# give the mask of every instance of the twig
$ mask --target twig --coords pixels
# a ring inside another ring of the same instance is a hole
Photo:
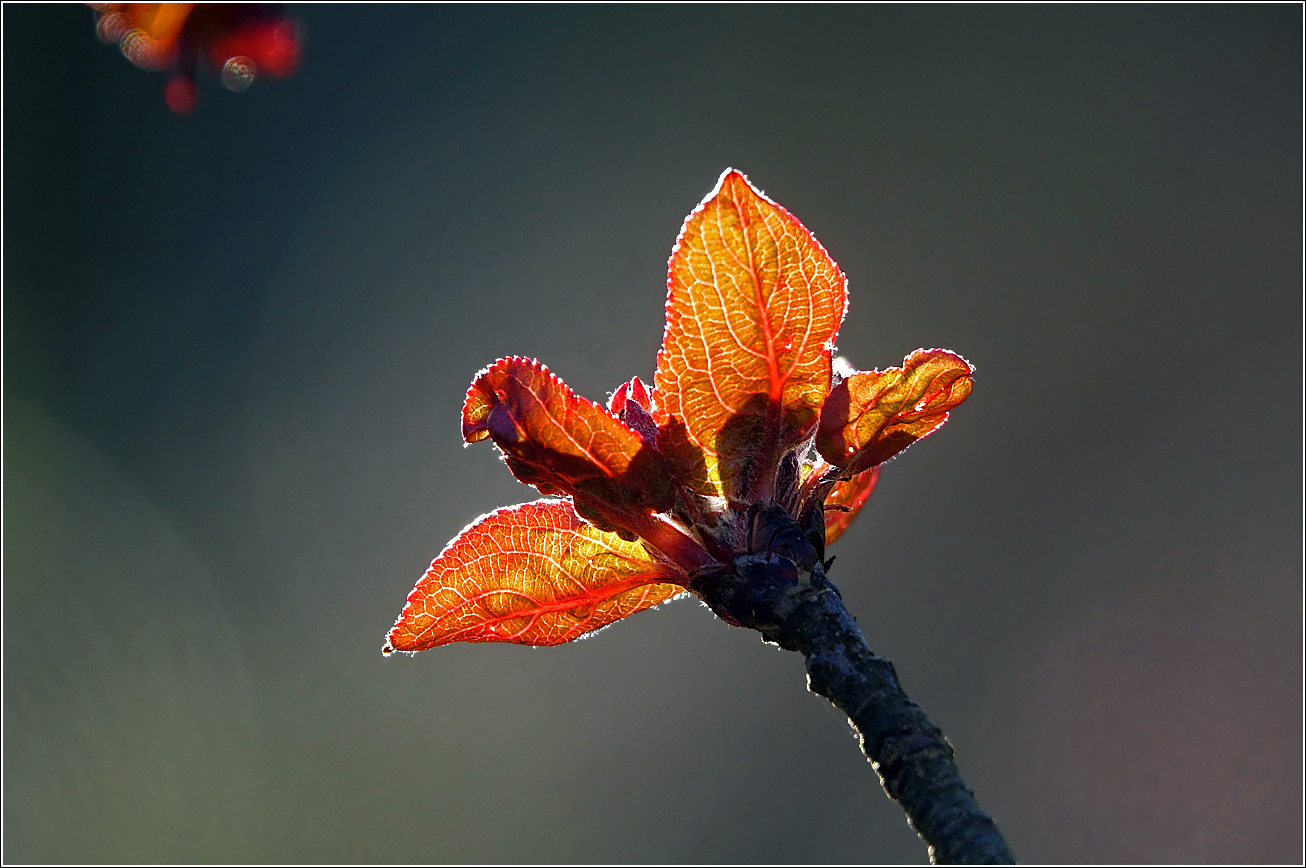
[[[891,662],[874,654],[818,561],[809,570],[782,554],[767,552],[736,557],[733,572],[719,574],[700,589],[711,608],[728,621],[760,631],[766,640],[805,656],[810,690],[826,698],[847,714],[859,734],[862,750],[878,773],[885,792],[902,806],[911,825],[928,845],[931,861],[940,864],[1014,864],[1014,857],[992,819],[982,812],[957,771],[952,748],[941,732],[903,692]]]

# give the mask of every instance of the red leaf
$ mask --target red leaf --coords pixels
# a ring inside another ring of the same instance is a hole
[[[841,480],[834,485],[825,499],[826,510],[824,514],[826,541],[827,545],[835,541],[846,529],[870,497],[878,479],[881,467],[877,466],[858,474],[847,480]]]
[[[599,405],[580,397],[536,360],[515,357],[500,360],[479,373],[468,391],[463,411],[462,435],[468,443],[490,438],[502,450],[506,462],[518,480],[535,486],[544,494],[566,493],[575,498],[578,509],[609,529],[626,528],[628,518],[669,510],[673,501],[672,481],[665,461],[638,433]]]
[[[831,344],[842,321],[846,302],[846,279],[818,241],[793,215],[761,194],[739,172],[727,170],[712,193],[687,218],[669,263],[666,327],[655,378],[659,446],[681,480],[702,495],[722,495],[751,502],[769,498],[781,455],[805,442],[814,431],[831,383]]]
[[[942,349],[919,349],[909,355],[901,368],[856,373],[841,382],[832,392],[822,411],[816,443],[819,452],[826,461],[849,472],[858,473],[886,461],[919,439],[933,432],[945,422],[950,411],[968,396],[972,388],[972,367],[960,356]]]
[[[623,383],[614,393],[609,402],[609,410],[623,422],[639,434],[642,439],[653,448],[657,448],[657,429],[656,424],[650,412],[651,404],[651,397],[639,377],[635,376],[627,383]]]
[[[388,635],[382,653],[413,652],[457,641],[553,645],[567,642],[684,592],[684,574],[652,558],[640,543],[625,542],[615,534],[601,531],[581,519],[566,501],[542,500],[494,511],[471,524],[446,547],[412,591],[401,614]]]

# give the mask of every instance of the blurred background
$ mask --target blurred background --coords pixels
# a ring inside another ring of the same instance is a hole
[[[472,374],[502,354],[536,356],[593,400],[636,373],[649,380],[662,333],[666,261],[683,218],[731,165],[805,222],[849,275],[851,304],[838,349],[861,368],[892,366],[914,347],[951,347],[976,364],[976,390],[943,430],[887,466],[872,502],[835,547],[832,575],[868,637],[955,746],[963,775],[1024,862],[1299,862],[1302,858],[1302,9],[1294,5],[1118,7],[292,7],[305,39],[299,72],[235,95],[204,75],[190,116],[169,113],[162,84],[98,41],[89,8],[4,5],[4,858],[8,861],[925,862],[926,850],[885,795],[839,713],[806,691],[802,662],[683,599],[559,649],[466,644],[383,660],[382,639],[429,560],[469,521],[494,507],[532,499],[487,447],[462,449],[457,414]]]

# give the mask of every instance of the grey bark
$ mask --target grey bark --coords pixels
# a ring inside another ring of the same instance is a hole
[[[846,713],[859,735],[863,752],[874,767],[888,796],[902,806],[912,827],[928,845],[931,861],[940,864],[1014,864],[1014,857],[993,820],[981,810],[957,771],[952,748],[941,732],[902,690],[892,663],[874,654],[819,561],[799,556],[798,561],[773,550],[734,558],[733,570],[705,578],[698,589],[713,610],[732,623],[761,631],[765,640],[805,656],[810,691],[824,697]]]

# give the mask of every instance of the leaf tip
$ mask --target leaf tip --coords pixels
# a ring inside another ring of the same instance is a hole
[[[395,642],[403,643],[399,635],[408,616],[411,599],[410,594],[410,600],[406,601],[404,608],[385,638],[381,652],[383,657],[390,657],[396,654],[411,656],[415,655],[419,649],[400,647]]]
[[[917,364],[930,359],[945,359],[958,363],[966,369],[963,375],[969,377],[974,375],[976,369],[972,363],[958,352],[938,347],[922,348],[913,351],[904,362],[904,365]]]
[[[497,359],[477,372],[466,394],[462,414],[462,436],[466,444],[482,441],[492,436],[493,414],[500,404],[500,397],[495,393],[494,382],[497,375],[501,376],[505,370],[516,367],[525,367],[537,370],[553,381],[558,379],[549,372],[547,367],[535,359],[518,356],[510,356]]]
[[[622,383],[614,392],[610,397],[607,408],[612,415],[619,417],[625,408],[627,400],[627,395],[629,388],[629,383]]]
[[[957,353],[939,348],[922,349],[910,353],[900,367],[854,373],[836,385],[822,411],[816,443],[818,451],[831,464],[855,473],[883,463],[935,431],[945,423],[953,410],[972,392],[974,367]]]

